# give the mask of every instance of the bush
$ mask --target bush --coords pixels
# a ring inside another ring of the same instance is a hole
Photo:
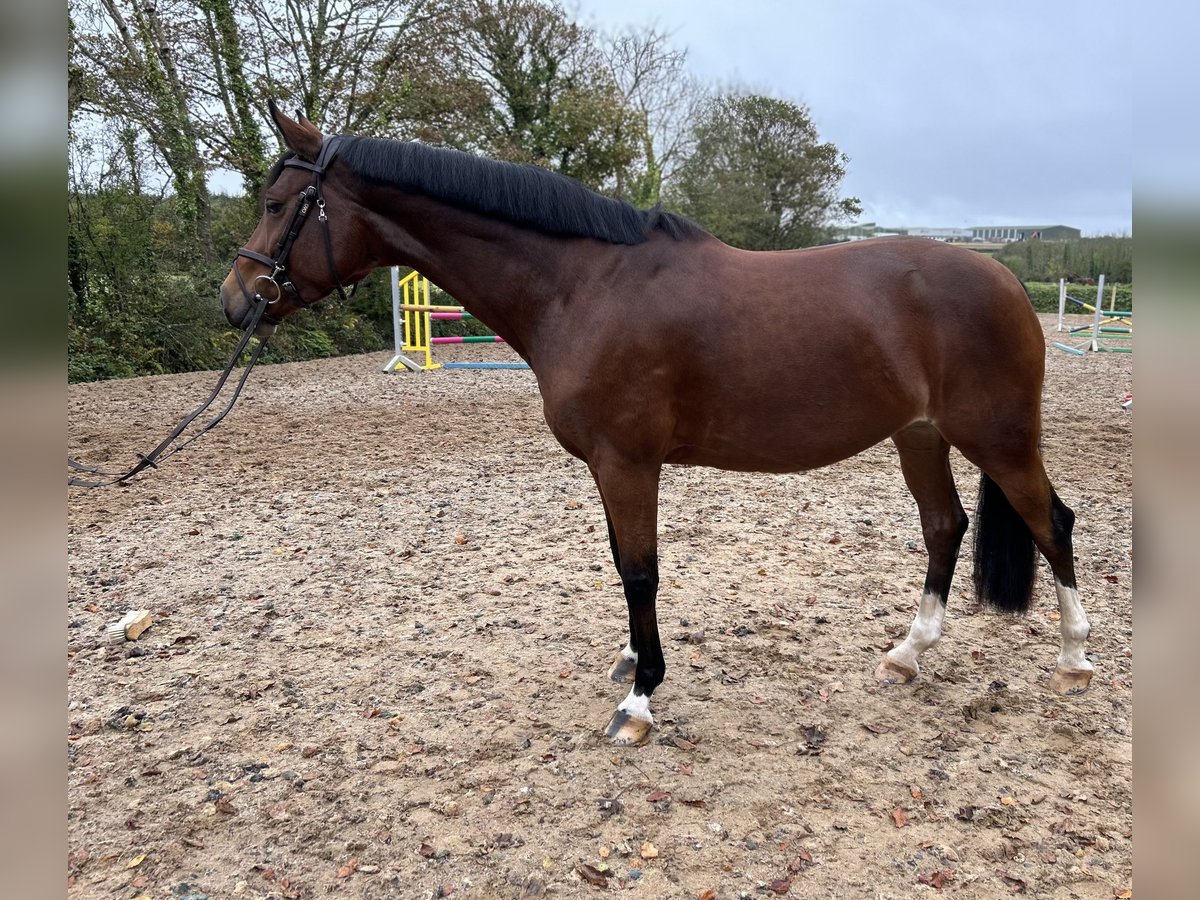
[[[71,193],[68,198],[68,379],[72,382],[223,367],[239,336],[224,319],[218,300],[218,287],[225,277],[238,242],[253,228],[254,201],[241,198],[214,197],[212,230],[216,251],[204,251],[182,232],[170,198],[160,199],[120,187],[109,190]],[[390,287],[384,274],[371,277],[349,305],[328,301],[298,315],[277,332],[263,361],[291,361],[379,350],[391,345]]]
[[[1026,282],[1025,287],[1035,310],[1042,313],[1057,313],[1059,304],[1059,282]],[[1073,283],[1067,283],[1068,295],[1089,304],[1095,305],[1097,286]],[[1129,284],[1116,284],[1116,309],[1120,311],[1130,311],[1133,307],[1133,286]],[[1106,282],[1102,307],[1105,311],[1110,308],[1114,287]],[[1068,302],[1067,313],[1087,313],[1088,310]]]
[[[1026,240],[1010,243],[996,253],[995,258],[1024,280],[1055,282],[1060,278],[1076,281],[1087,278],[1098,279],[1102,273],[1110,283],[1133,283],[1133,239],[1129,237],[1099,237],[1067,241]]]

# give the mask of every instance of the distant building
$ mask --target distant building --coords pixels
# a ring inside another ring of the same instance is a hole
[[[974,236],[971,229],[961,228],[939,228],[918,227],[907,229],[907,235],[945,241],[970,241]]]
[[[1061,241],[1081,238],[1081,229],[1063,225],[988,225],[965,228],[927,227],[887,228],[872,222],[837,228],[834,233],[837,239],[853,241],[876,237],[901,235],[914,236],[949,242],[1001,243],[1025,240]]]
[[[976,226],[969,229],[972,239],[993,242],[1005,242],[1038,239],[1052,241],[1076,240],[1081,238],[1081,229],[1063,225],[995,225],[993,226]]]

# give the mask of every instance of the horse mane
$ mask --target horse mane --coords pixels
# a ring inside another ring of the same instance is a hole
[[[433,147],[416,142],[360,137],[346,137],[337,157],[363,178],[435,199],[456,207],[551,234],[591,238],[617,244],[638,244],[647,240],[653,230],[662,230],[677,241],[705,234],[701,226],[681,216],[664,211],[659,204],[648,210],[595,193],[577,180],[532,165],[490,160],[457,150]]]

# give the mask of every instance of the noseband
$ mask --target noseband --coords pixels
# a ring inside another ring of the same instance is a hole
[[[235,259],[233,270],[244,296],[253,305],[263,300],[268,308],[286,294],[295,306],[304,308],[317,301],[305,302],[291,279],[280,280],[287,272],[287,260],[293,245],[307,219],[315,202],[318,212],[317,218],[322,228],[329,272],[343,302],[349,299],[336,269],[322,190],[322,178],[329,165],[334,161],[343,139],[339,136],[332,136],[324,140],[316,160],[311,163],[297,157],[284,159],[283,166],[306,169],[312,173],[312,183],[300,193],[284,236],[277,247],[274,258],[242,246],[235,254],[267,266],[271,274],[256,276],[249,288],[241,276]],[[266,281],[275,287],[275,298],[267,299],[259,289],[260,283]],[[276,325],[281,323],[265,309],[261,317],[263,321]]]

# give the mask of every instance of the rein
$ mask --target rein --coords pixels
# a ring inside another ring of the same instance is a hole
[[[295,157],[284,160],[284,166],[308,169],[313,173],[313,182],[300,194],[287,229],[273,258],[245,247],[239,248],[236,255],[267,265],[271,274],[256,276],[248,288],[234,260],[233,270],[241,290],[251,305],[241,338],[208,398],[179,422],[166,438],[147,454],[137,454],[139,461],[126,471],[110,471],[86,465],[70,457],[66,461],[69,469],[101,477],[95,480],[71,475],[67,485],[94,488],[123,483],[147,468],[157,468],[159,462],[179,452],[216,426],[232,409],[269,340],[261,339],[252,351],[230,399],[222,410],[185,441],[171,448],[171,444],[215,402],[261,321],[278,326],[281,322],[266,311],[286,292],[293,304],[304,309],[317,301],[304,302],[291,279],[280,282],[279,278],[286,273],[287,258],[315,202],[323,236],[329,272],[343,301],[350,299],[337,273],[321,184],[323,174],[336,155],[342,139],[335,136],[325,140],[315,162],[311,163]],[[258,287],[263,280],[274,286],[274,298],[267,298]]]

